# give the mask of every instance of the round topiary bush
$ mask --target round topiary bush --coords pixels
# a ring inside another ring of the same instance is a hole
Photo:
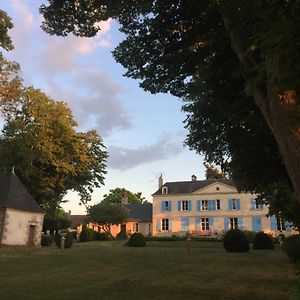
[[[83,227],[79,237],[79,241],[81,242],[85,242],[90,241],[93,239],[93,230],[87,227]]]
[[[253,242],[253,249],[260,250],[273,250],[274,248],[273,240],[271,236],[263,232],[257,232],[255,236]]]
[[[53,243],[54,237],[50,235],[42,235],[41,240],[41,246],[44,247],[49,246]]]
[[[146,245],[146,240],[143,234],[139,233],[135,233],[131,235],[129,240],[128,242],[128,246],[133,247],[145,247]]]
[[[223,240],[223,245],[226,251],[229,252],[245,252],[249,251],[249,242],[243,232],[237,229],[231,229],[225,233]]]
[[[65,242],[64,247],[65,249],[70,248],[72,247],[73,241],[73,234],[71,232],[67,232],[66,236],[65,237]],[[57,247],[60,248],[61,242],[61,238],[60,234],[57,234],[55,237],[55,242]]]
[[[103,241],[108,241],[112,239],[112,237],[110,233],[106,232],[100,232],[102,233],[98,233],[98,235],[97,239]]]
[[[300,263],[300,235],[298,234],[299,235],[295,235],[287,237],[284,239],[282,248],[292,262],[296,262],[299,261]]]

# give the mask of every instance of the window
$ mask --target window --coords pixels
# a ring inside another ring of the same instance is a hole
[[[162,194],[168,194],[168,188],[166,187],[162,187]]]
[[[169,219],[162,219],[162,231],[168,231],[169,229]]]
[[[232,209],[235,210],[237,209],[237,199],[232,199]]]
[[[229,221],[230,229],[238,229],[238,218],[230,218]]]
[[[207,211],[208,209],[208,200],[202,200],[201,203],[201,210],[203,211]]]
[[[220,199],[216,200],[216,210],[220,210],[220,200],[218,200]]]
[[[278,231],[282,231],[286,230],[286,228],[284,220],[281,218],[277,218],[277,229]]]
[[[188,231],[189,229],[189,218],[182,218],[182,231]]]
[[[201,230],[206,231],[204,230],[208,230],[210,229],[209,226],[209,218],[201,218]]]
[[[134,225],[134,230],[135,232],[139,232],[139,225],[140,224],[136,223]]]
[[[171,201],[162,201],[161,206],[161,210],[164,211],[171,211]]]
[[[185,200],[181,202],[181,210],[184,211],[188,211],[188,202],[189,201]]]

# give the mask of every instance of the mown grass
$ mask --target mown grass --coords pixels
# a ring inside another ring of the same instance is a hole
[[[45,299],[81,300],[97,299],[106,300],[138,299],[171,300],[182,299],[242,299],[256,300],[263,299],[281,300],[290,299],[296,285],[296,281],[294,265],[290,264],[286,256],[278,249],[271,251],[256,251],[252,250],[248,253],[225,253],[221,243],[211,242],[192,242],[192,254],[187,256],[186,242],[148,242],[146,248],[134,248],[124,247],[118,242],[113,242],[95,242],[76,244],[70,249],[62,250],[52,247],[37,249],[0,249],[0,299],[6,300],[15,299],[26,300]]]

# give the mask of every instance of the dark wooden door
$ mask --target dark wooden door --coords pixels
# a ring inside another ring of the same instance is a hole
[[[34,244],[35,229],[35,225],[30,225],[28,237],[28,244],[29,246],[33,246]]]

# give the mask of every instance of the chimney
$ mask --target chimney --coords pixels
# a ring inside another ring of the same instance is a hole
[[[197,177],[194,175],[191,176],[191,181],[194,182],[198,181],[197,180]]]
[[[163,179],[162,174],[161,174],[158,181],[158,185],[159,189],[163,186]]]
[[[128,204],[128,193],[125,191],[124,190],[121,200],[121,204],[126,205]]]

